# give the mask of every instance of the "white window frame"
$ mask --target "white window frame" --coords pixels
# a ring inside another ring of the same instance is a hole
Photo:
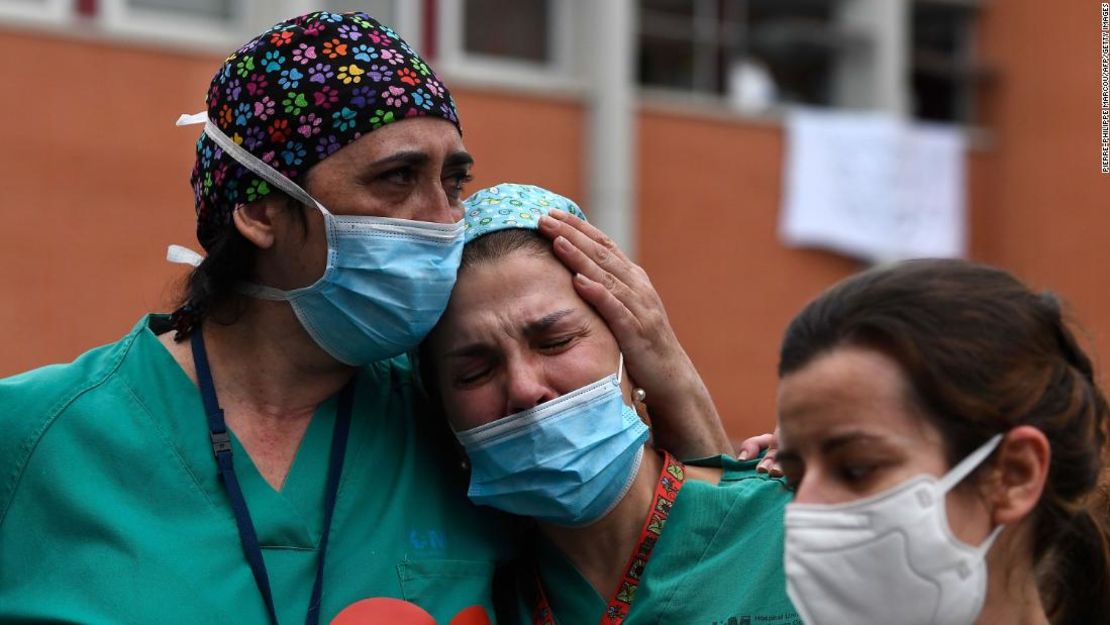
[[[886,112],[901,118],[910,118],[912,114],[912,13],[914,3],[946,4],[976,8],[983,6],[988,0],[838,0],[834,3],[834,26],[847,33],[855,33],[868,38],[870,50],[866,57],[843,56],[834,68],[832,79],[833,91],[831,108],[872,110]],[[760,119],[772,119],[782,116],[781,106],[759,115],[732,108],[720,95],[694,90],[679,89],[650,85],[637,85],[639,92],[645,99],[666,109],[689,104],[704,111],[715,107],[739,116]],[[637,46],[641,34],[638,29],[636,33]]]
[[[387,20],[385,24],[393,29],[417,51],[422,51],[423,3],[417,0],[391,0],[393,16],[391,20]],[[277,17],[274,22],[289,16],[305,14],[317,10],[323,10],[322,4],[313,0],[285,0],[289,7],[286,15]],[[371,14],[371,17],[379,18],[379,16]]]
[[[97,17],[101,28],[110,35],[154,44],[193,48],[209,51],[229,52],[266,28],[284,19],[321,9],[321,5],[313,0],[233,0],[233,17],[228,20],[186,16],[174,11],[131,7],[127,0],[100,0],[100,8]],[[392,0],[399,23],[393,25],[401,32],[420,33],[419,12],[412,10],[419,4],[411,0]]]
[[[96,12],[91,17],[78,14],[74,0],[43,0],[31,5],[13,0],[0,0],[0,24],[6,23],[86,39],[103,39],[189,51],[226,54],[267,28],[283,19],[321,9],[320,3],[314,0],[232,0],[235,15],[229,20],[192,17],[170,10],[131,6],[127,0],[98,0]],[[421,50],[422,4],[413,0],[391,0],[394,12],[393,26],[416,49]]]
[[[548,23],[548,40],[552,48],[552,59],[544,62],[511,59],[466,51],[463,44],[465,24],[464,20],[465,0],[439,0],[437,20],[438,46],[434,64],[437,70],[451,81],[498,88],[522,89],[544,93],[575,94],[583,91],[585,84],[574,69],[580,61],[575,55],[576,12],[582,2],[605,1],[610,0],[549,0],[550,13]]]
[[[131,6],[128,0],[99,0],[98,22],[106,33],[128,39],[153,43],[226,50],[239,44],[249,30],[247,20],[252,4],[258,0],[232,0],[233,14],[231,20],[213,19],[185,15],[173,11]]]
[[[0,20],[31,24],[60,24],[72,21],[76,15],[76,9],[72,0],[42,0],[36,3],[30,4],[23,2],[8,0],[0,0]]]

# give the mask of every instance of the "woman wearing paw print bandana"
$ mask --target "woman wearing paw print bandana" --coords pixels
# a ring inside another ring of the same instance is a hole
[[[424,338],[447,306],[463,245],[461,193],[472,166],[452,97],[438,77],[395,32],[364,14],[315,12],[277,24],[229,55],[212,80],[204,113],[183,116],[178,124],[203,123],[192,176],[199,240],[206,257],[173,245],[169,259],[193,264],[180,308],[171,315],[147,315],[117,343],[90,351],[69,364],[31,371],[0,383],[0,622],[326,623],[346,607],[367,598],[393,598],[415,603],[442,624],[470,607],[489,608],[494,565],[507,551],[494,518],[467,503],[464,486],[422,425],[423,405],[406,354]],[[660,313],[637,329],[619,333],[628,354],[647,344],[670,348],[669,389],[712,407]],[[714,413],[710,409],[665,431],[673,451],[700,457],[728,447]]]

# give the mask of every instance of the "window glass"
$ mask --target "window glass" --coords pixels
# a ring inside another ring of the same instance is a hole
[[[837,57],[846,43],[837,33],[833,25],[832,2],[806,2],[795,0],[750,0],[747,4],[745,29],[747,36],[736,51],[735,59],[757,63],[765,67],[774,83],[778,102],[832,105],[830,83]]]
[[[924,119],[942,121],[958,121],[969,123],[973,121],[972,96],[976,85],[982,75],[973,58],[972,37],[976,13],[973,7],[922,3],[916,3],[913,9],[912,62],[913,107],[915,116]]]
[[[463,47],[469,53],[492,56],[502,58],[547,63],[554,60],[549,37],[549,25],[551,21],[551,4],[549,0],[465,0],[464,5]]]
[[[922,119],[969,122],[973,116],[973,94],[987,72],[976,65],[972,52],[972,35],[980,12],[976,3],[966,0],[960,2],[915,0],[639,0],[638,79],[642,85],[720,96],[741,110],[764,111],[781,104],[839,105],[866,106],[871,94],[857,91],[874,83],[870,71],[879,66],[875,42],[885,33],[871,32],[877,25],[860,26],[853,20],[840,19],[847,8],[856,16],[872,2],[905,2],[911,19],[905,24],[890,24],[889,28],[902,28],[911,52],[896,89],[911,89],[912,114]],[[875,89],[889,85],[893,77],[885,74]]]
[[[694,45],[692,41],[679,38],[651,35],[642,35],[639,50],[639,79],[642,84],[688,90],[693,90],[694,60]]]
[[[833,28],[831,3],[809,0],[641,0],[639,52],[639,77],[642,84],[732,96],[738,90],[756,88],[777,102],[829,103],[830,93],[829,82],[836,55],[843,43]]]

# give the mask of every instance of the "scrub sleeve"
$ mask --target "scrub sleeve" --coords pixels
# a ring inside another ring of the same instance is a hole
[[[226,491],[219,480],[200,393],[154,335],[169,329],[167,317],[149,315],[120,341],[84,354],[71,364],[50,366],[0,381],[0,546],[0,623],[34,621],[97,623],[135,622],[268,624],[270,619],[245,557]],[[504,557],[499,519],[483,513],[465,499],[465,480],[444,463],[421,419],[408,360],[402,357],[373,364],[358,373],[348,444],[328,544],[320,617],[324,623],[349,604],[368,597],[393,597],[416,603],[443,623],[468,606],[479,604],[491,612],[491,581],[496,562]],[[309,426],[281,492],[271,489],[232,434],[235,469],[258,535],[280,623],[303,623],[316,572],[317,548],[322,532],[326,475],[337,408],[335,397],[320,405]]]

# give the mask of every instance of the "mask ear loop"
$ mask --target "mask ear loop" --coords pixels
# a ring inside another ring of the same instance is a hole
[[[174,125],[179,126],[204,124],[204,133],[236,161],[277,188],[304,204],[315,207],[325,215],[325,227],[330,242],[332,226],[327,216],[331,214],[324,206],[297,184],[239,145],[220,130],[208,117],[206,111],[190,115],[181,114]],[[167,251],[167,261],[186,264],[198,266],[203,259],[199,254],[182,246],[171,245]],[[275,296],[266,299],[282,299]]]
[[[182,114],[176,122],[177,127],[204,123],[204,133],[236,161],[257,175],[303,204],[317,208],[324,215],[326,237],[329,243],[329,251],[334,248],[334,230],[331,213],[322,204],[296,183],[242,147],[220,130],[208,117],[206,111],[191,115]],[[288,301],[292,299],[289,292],[263,285],[245,284],[239,287],[240,292],[249,296],[272,301]],[[180,262],[178,258],[188,258],[185,262],[189,262],[199,258],[199,254],[192,253],[195,258],[179,251],[192,252],[180,246],[172,246],[167,255],[171,261]]]
[[[1000,443],[1003,438],[1003,433],[998,433],[992,437],[960,462],[938,481],[943,493],[948,492],[961,482],[985,460],[995,449]]]
[[[992,454],[1004,438],[1004,433],[998,433],[991,438],[961,461],[939,480],[939,485],[943,494],[947,493],[964,479]],[[1000,525],[993,529],[986,539],[976,548],[979,556],[984,557],[1006,526]]]
[[[235,160],[268,182],[306,205],[314,206],[325,214],[329,214],[328,210],[301,187],[269,165],[242,147],[225,134],[207,117],[207,113],[202,112],[192,115],[182,114],[175,124],[180,126],[204,123],[204,133]]]

